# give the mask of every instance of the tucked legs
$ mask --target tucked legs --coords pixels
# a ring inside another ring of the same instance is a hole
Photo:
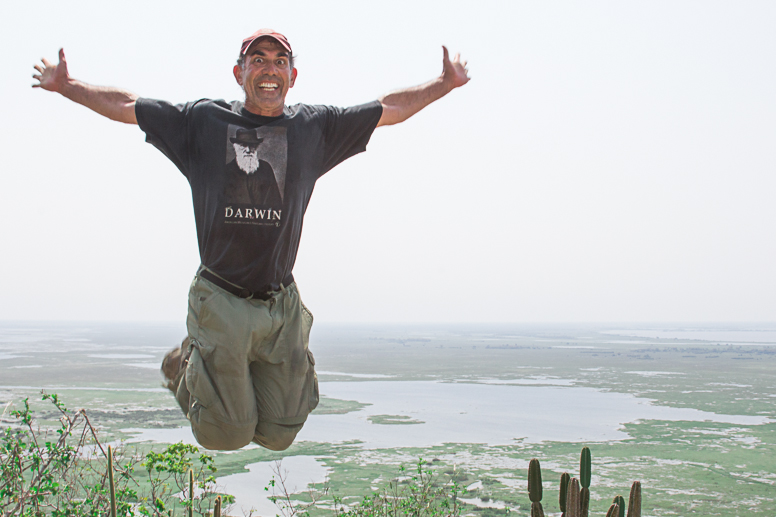
[[[241,448],[252,441],[272,450],[283,450],[289,447],[318,401],[318,386],[314,368],[314,359],[308,348],[312,316],[302,303],[295,285],[288,286],[267,301],[242,299],[225,292],[204,279],[196,277],[190,291],[188,320],[189,342],[186,350],[177,353],[182,357],[180,372],[171,378],[170,365],[175,359],[173,351],[165,360],[165,374],[170,380],[169,386],[191,423],[193,433],[200,444],[207,449],[230,450]]]

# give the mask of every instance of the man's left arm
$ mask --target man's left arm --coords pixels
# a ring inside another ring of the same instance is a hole
[[[455,88],[462,86],[470,80],[467,74],[466,61],[461,61],[458,53],[451,61],[447,48],[443,46],[443,71],[441,76],[424,84],[390,93],[379,99],[383,109],[382,114],[377,126],[393,125],[404,121],[428,105],[444,96]]]

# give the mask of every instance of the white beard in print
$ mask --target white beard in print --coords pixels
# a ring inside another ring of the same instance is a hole
[[[235,143],[233,143],[238,167],[247,174],[252,174],[259,168],[259,159],[257,155],[257,148],[253,148]]]

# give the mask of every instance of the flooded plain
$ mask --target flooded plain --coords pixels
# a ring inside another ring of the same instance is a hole
[[[594,454],[595,513],[605,513],[606,501],[635,478],[647,487],[644,516],[691,514],[731,516],[746,514],[772,516],[776,514],[776,471],[771,460],[776,453],[776,326],[707,328],[700,326],[491,325],[465,326],[317,326],[310,341],[317,361],[322,401],[288,451],[276,454],[253,445],[232,453],[213,453],[219,466],[218,483],[237,498],[234,516],[255,508],[260,516],[279,513],[265,498],[275,460],[281,459],[293,497],[302,497],[307,483],[328,480],[333,493],[356,500],[394,478],[399,464],[409,465],[419,457],[431,458],[441,472],[465,472],[467,491],[460,498],[475,515],[502,515],[508,509],[520,516],[526,513],[525,468],[530,457],[540,457],[549,481],[578,464],[579,448],[589,444]],[[166,351],[181,342],[182,324],[0,324],[0,404],[9,407],[26,397],[39,409],[39,390],[58,394],[71,408],[85,407],[107,440],[145,448],[179,442],[196,443],[171,394],[162,387],[158,367]],[[545,512],[556,512],[548,501]]]
[[[297,437],[297,441],[340,443],[357,441],[367,449],[426,447],[448,443],[478,443],[490,445],[504,445],[519,441],[534,443],[545,441],[566,442],[604,442],[631,438],[624,429],[624,424],[641,420],[711,422],[744,425],[761,425],[772,421],[766,416],[724,415],[688,408],[678,408],[655,405],[652,400],[621,393],[581,387],[510,385],[507,379],[498,385],[471,382],[396,381],[320,382],[320,392],[328,398],[357,401],[369,405],[361,410],[342,414],[322,415],[312,414]],[[188,427],[175,429],[124,429],[132,441],[177,442],[196,443]],[[375,424],[373,417],[381,415],[410,418],[413,424]]]

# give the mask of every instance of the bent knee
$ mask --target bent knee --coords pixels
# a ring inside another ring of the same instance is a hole
[[[303,424],[288,425],[268,423],[259,423],[255,430],[255,435],[252,437],[254,442],[270,450],[277,451],[282,451],[287,449],[294,441]]]
[[[209,422],[210,421],[200,419],[199,421],[192,420],[191,425],[192,431],[197,441],[202,447],[212,450],[237,450],[249,444],[253,439],[255,431],[255,425],[239,426],[221,423]]]

